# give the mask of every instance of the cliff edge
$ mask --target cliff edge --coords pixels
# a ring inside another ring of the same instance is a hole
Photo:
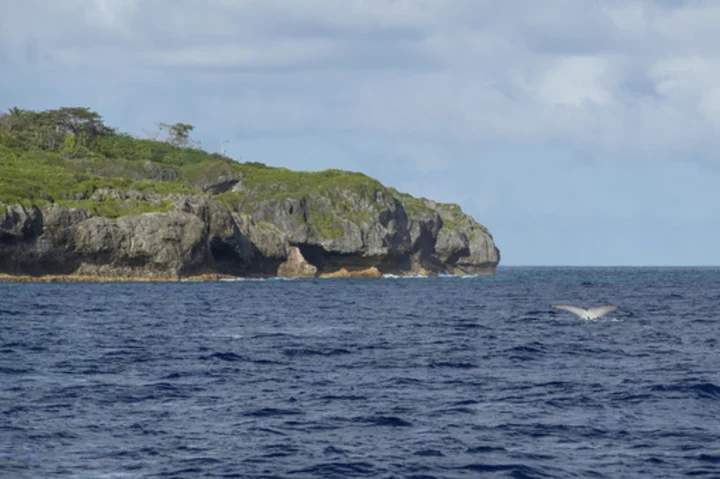
[[[239,163],[223,156],[165,142],[136,139],[96,125],[93,134],[65,128],[53,146],[34,144],[39,136],[23,136],[29,120],[0,116],[0,275],[68,275],[101,278],[174,279],[198,275],[336,277],[374,277],[384,274],[492,274],[499,261],[499,252],[489,231],[454,204],[443,204],[401,193],[363,174],[337,170],[298,172],[252,163]],[[27,117],[55,112],[26,112]]]

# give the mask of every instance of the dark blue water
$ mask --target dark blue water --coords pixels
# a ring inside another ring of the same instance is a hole
[[[494,277],[363,280],[317,280],[152,284],[0,284],[0,476],[17,478],[230,477],[343,478],[347,477],[416,478],[497,477],[529,478],[720,477],[720,269],[545,269],[501,268]],[[596,322],[585,322],[565,313],[548,310],[547,303],[563,301],[587,305],[618,303],[623,309]]]

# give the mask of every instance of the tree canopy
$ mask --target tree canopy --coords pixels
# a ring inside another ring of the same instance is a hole
[[[5,114],[0,114],[0,135],[4,135],[7,140],[24,147],[33,147],[45,150],[56,151],[67,145],[66,136],[70,135],[74,136],[72,143],[76,146],[87,146],[96,138],[115,134],[115,130],[105,125],[100,115],[88,108],[76,107],[66,107],[58,109],[39,112],[24,110],[14,107]]]
[[[189,134],[194,128],[194,126],[186,123],[177,123],[173,124],[159,123],[158,125],[160,129],[166,132],[167,136],[166,142],[174,146],[181,148],[186,148],[194,144],[189,138]]]
[[[208,154],[197,150],[198,143],[189,138],[194,126],[186,123],[167,124],[162,122],[158,125],[165,133],[165,141],[145,140],[121,133],[105,124],[101,115],[87,107],[64,107],[57,109],[37,112],[13,107],[5,113],[0,113],[0,144],[30,150],[36,149],[60,153],[70,158],[85,157],[97,154],[110,158],[142,159],[177,164],[194,163],[204,160]],[[220,158],[225,156],[214,154],[209,154]]]

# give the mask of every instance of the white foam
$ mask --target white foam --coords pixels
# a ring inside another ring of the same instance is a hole
[[[260,278],[242,277],[238,277],[234,278],[223,278],[218,281],[225,282],[230,282],[261,281],[292,281],[297,280],[302,278],[277,277]]]
[[[410,275],[404,276],[406,275],[383,274],[383,279],[425,279],[430,277],[428,276],[424,276]]]
[[[467,274],[463,275],[443,274],[425,276],[421,275],[400,275],[387,273],[382,276],[383,279],[427,279],[436,277],[437,278],[447,278],[470,279],[479,277],[484,275],[477,275]],[[220,282],[229,282],[262,281],[293,281],[305,279],[323,279],[321,278],[303,278],[281,277],[253,278],[251,277],[237,277],[233,278],[223,278],[216,280]],[[181,282],[207,282],[204,280],[186,279],[182,279]]]
[[[470,279],[482,277],[487,275],[480,275],[466,274],[462,275],[444,274],[441,273],[435,276],[409,275],[401,275],[387,274],[383,275],[383,278],[388,279],[420,279],[437,278],[441,278]]]

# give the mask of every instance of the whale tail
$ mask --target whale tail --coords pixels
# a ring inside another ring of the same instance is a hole
[[[585,320],[593,320],[598,319],[610,312],[618,310],[620,306],[612,305],[603,306],[587,309],[570,305],[557,304],[559,305],[551,304],[548,306],[553,309],[569,312]]]

